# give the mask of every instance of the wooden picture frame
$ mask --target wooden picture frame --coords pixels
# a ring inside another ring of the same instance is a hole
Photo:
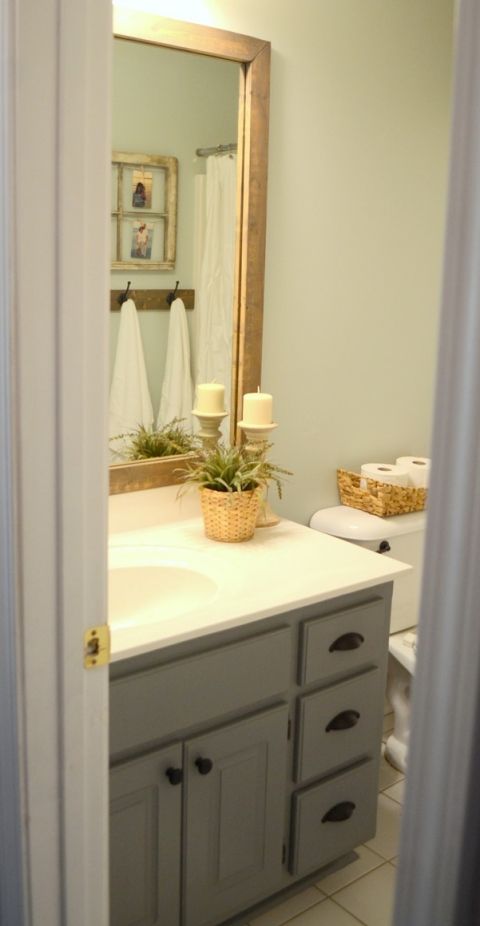
[[[248,36],[175,20],[114,6],[114,34],[117,38],[171,48],[236,61],[241,65],[240,94],[238,124],[238,164],[237,245],[235,269],[235,293],[236,297],[232,346],[232,393],[231,433],[235,438],[241,416],[243,393],[256,391],[261,382],[261,372],[266,224],[270,62],[270,43]],[[152,461],[116,464],[110,467],[110,493],[114,494],[172,484],[177,481],[175,470],[182,465],[183,456]]]
[[[116,228],[115,245],[116,258],[112,260],[111,270],[138,270],[147,271],[170,270],[175,268],[176,250],[178,167],[178,158],[167,156],[113,151],[112,156],[112,169],[116,171],[115,183],[116,193],[116,209],[110,212]],[[124,223],[126,219],[133,221],[137,220],[162,222],[162,260],[148,259],[122,258],[124,239]],[[135,169],[142,170],[147,167],[153,172],[163,173],[163,207],[161,211],[150,208],[137,208],[127,201],[127,192],[125,180],[125,171]]]

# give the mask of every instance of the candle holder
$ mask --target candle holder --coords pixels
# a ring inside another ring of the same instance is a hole
[[[278,423],[264,424],[250,424],[244,421],[240,421],[237,426],[244,432],[246,441],[246,451],[254,453],[261,452],[262,457],[265,458],[268,446],[270,442],[269,435],[278,427]],[[256,527],[270,527],[279,523],[281,519],[272,509],[265,495],[257,518]]]
[[[205,451],[213,449],[218,443],[221,438],[220,426],[223,420],[228,415],[228,411],[218,412],[203,412],[193,408],[192,413],[198,419],[200,426],[198,435],[202,442]]]

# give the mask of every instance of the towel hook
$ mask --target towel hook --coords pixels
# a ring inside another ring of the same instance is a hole
[[[166,301],[170,308],[173,302],[176,298],[176,296],[179,284],[179,283],[178,279],[176,282],[174,291],[169,293],[166,298]]]
[[[121,307],[122,304],[127,301],[129,297],[129,291],[131,283],[131,281],[128,281],[127,287],[125,291],[125,292],[118,294],[120,295],[117,297],[117,301]]]

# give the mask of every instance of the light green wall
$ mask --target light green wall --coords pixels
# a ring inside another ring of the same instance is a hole
[[[272,151],[276,150],[285,132],[298,141],[280,160],[272,156],[270,173],[264,369],[264,385],[275,394],[279,425],[276,454],[296,475],[286,495],[285,512],[306,522],[315,509],[338,503],[335,472],[338,465],[357,470],[362,462],[392,460],[403,454],[429,455],[447,170],[451,55],[451,3],[440,0],[361,0],[319,3],[316,26],[300,13],[312,4],[295,6],[299,21],[296,35],[275,54],[273,93],[278,86],[280,98],[273,102]],[[277,209],[280,191],[288,189],[282,207],[290,209],[289,238],[283,238]],[[275,16],[285,43],[289,4],[281,1],[283,16]],[[291,174],[293,157],[302,171],[297,182]]]
[[[264,341],[262,388],[273,393],[276,421],[274,458],[295,472],[278,509],[295,520],[306,521],[315,509],[337,503],[335,472],[338,465],[355,468],[367,460],[393,460],[398,454],[427,454],[429,449],[447,169],[453,4],[450,0],[254,0],[205,0],[201,5],[177,3],[175,12],[160,0],[140,0],[138,7],[268,39],[272,42],[272,73]]]
[[[193,288],[193,235],[194,177],[205,170],[205,159],[195,157],[195,148],[212,146],[237,140],[239,69],[236,63],[115,39],[113,61],[112,146],[114,150],[176,156],[179,162],[177,257],[175,270],[154,272],[130,271],[111,271],[112,289],[125,289],[128,280],[132,280],[132,288],[174,288],[177,278],[182,288]],[[158,412],[168,333],[169,314],[167,310],[155,312],[140,312],[139,317],[154,412]],[[112,373],[118,334],[120,315],[111,312],[110,361]],[[189,322],[194,321],[189,311]]]

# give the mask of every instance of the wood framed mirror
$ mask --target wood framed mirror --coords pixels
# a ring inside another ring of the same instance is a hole
[[[234,326],[232,344],[232,434],[236,434],[236,425],[241,416],[242,397],[245,392],[255,391],[260,384],[263,316],[269,105],[270,43],[239,34],[169,19],[155,15],[114,7],[114,36],[118,38],[234,61],[241,65],[238,124],[238,151],[237,224],[235,270]],[[110,466],[110,494],[116,494],[177,483],[176,471],[185,457],[175,456],[129,463],[121,463]]]

